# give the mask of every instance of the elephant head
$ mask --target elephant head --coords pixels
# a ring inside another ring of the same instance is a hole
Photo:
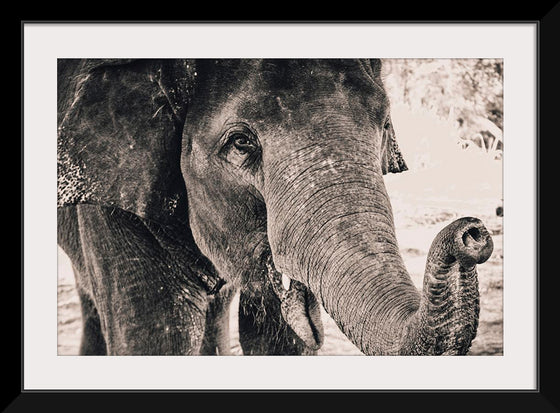
[[[94,118],[107,129],[93,143],[77,141],[59,151],[59,188],[61,203],[103,202],[132,212],[149,221],[184,227],[185,237],[193,241],[198,273],[212,280],[214,269],[229,283],[256,291],[264,285],[278,297],[283,318],[309,348],[319,348],[323,340],[320,303],[352,342],[366,354],[465,354],[476,333],[478,318],[478,284],[475,264],[486,261],[492,251],[492,242],[481,221],[466,217],[446,227],[435,239],[428,258],[423,291],[416,290],[399,254],[390,203],[382,175],[406,170],[391,123],[389,100],[382,84],[380,60],[298,59],[204,59],[127,62],[81,63],[79,76],[74,76],[74,101],[81,98],[81,86],[94,73],[100,95],[116,108],[107,115],[75,113],[74,118]],[[60,116],[59,135],[75,135],[68,120]],[[62,99],[70,103],[58,113],[71,113],[73,99]],[[136,88],[139,78],[150,79],[149,86]],[[114,116],[124,104],[127,116]],[[107,91],[108,80],[121,86]],[[106,70],[120,64],[120,70]],[[87,97],[95,101],[95,92]]]

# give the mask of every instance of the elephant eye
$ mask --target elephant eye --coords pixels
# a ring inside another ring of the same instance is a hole
[[[256,147],[255,143],[250,139],[250,137],[245,134],[241,133],[235,133],[229,138],[232,144],[239,152],[243,153],[247,153],[255,149]]]
[[[261,150],[260,145],[256,136],[246,125],[237,125],[233,130],[226,134],[225,142],[220,152],[221,157],[231,164],[245,169],[256,170],[258,167],[261,157]]]
[[[391,121],[387,119],[385,123],[383,128],[385,129],[383,130],[389,130],[391,125],[390,122]]]

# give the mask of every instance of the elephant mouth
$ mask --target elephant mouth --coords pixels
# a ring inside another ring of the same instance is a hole
[[[281,312],[283,317],[286,322],[304,343],[308,347],[312,350],[318,350],[322,345],[324,340],[323,323],[322,325],[320,305],[317,299],[310,289],[300,282],[292,279],[288,276],[277,271],[274,264],[272,255],[269,250],[265,255],[266,271],[268,280],[271,284],[274,292],[279,299],[281,304]]]

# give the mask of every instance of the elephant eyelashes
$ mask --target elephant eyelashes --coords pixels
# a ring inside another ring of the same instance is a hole
[[[225,144],[219,154],[228,162],[236,166],[249,169],[254,170],[258,167],[261,157],[261,147],[255,135],[249,130],[245,130],[241,131],[234,131],[229,133]]]

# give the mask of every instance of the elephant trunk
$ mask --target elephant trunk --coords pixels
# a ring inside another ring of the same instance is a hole
[[[467,217],[454,221],[439,232],[433,242],[428,255],[423,286],[423,293],[419,310],[409,323],[402,341],[401,354],[461,355],[466,354],[477,332],[479,311],[479,296],[476,264],[485,262],[491,255],[493,248],[492,239],[481,221],[475,218]]]
[[[480,221],[471,218],[459,220],[444,229],[435,239],[428,258],[423,292],[418,291],[405,268],[397,245],[390,203],[385,189],[381,172],[365,164],[340,158],[331,161],[329,156],[322,156],[326,161],[301,170],[296,169],[276,180],[269,178],[269,187],[277,193],[293,193],[291,200],[272,198],[267,202],[269,218],[269,234],[275,265],[281,273],[306,285],[317,295],[326,310],[350,340],[366,354],[379,355],[420,354],[465,354],[476,332],[478,316],[478,286],[475,265],[486,260],[492,251],[491,240]],[[330,148],[330,156],[337,149]]]

